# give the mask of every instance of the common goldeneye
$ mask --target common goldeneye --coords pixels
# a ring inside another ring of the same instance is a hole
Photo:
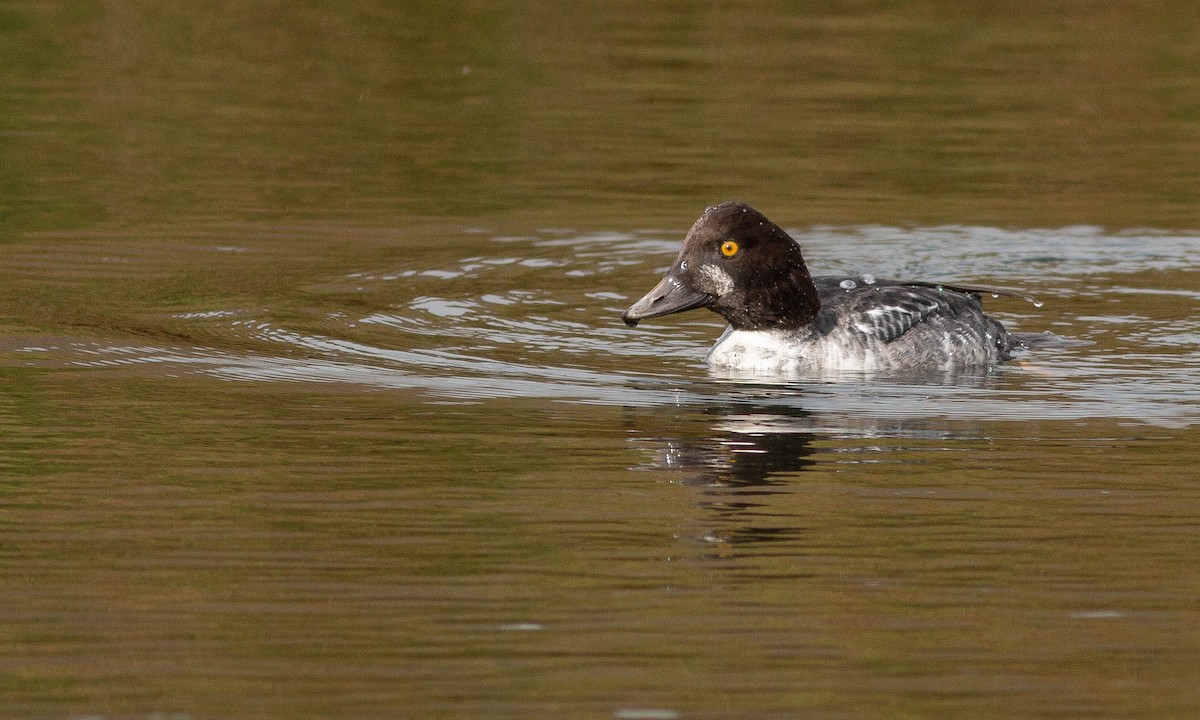
[[[651,291],[624,312],[621,319],[631,328],[644,319],[705,307],[723,316],[730,325],[706,357],[711,366],[758,373],[843,371],[951,370],[991,365],[1010,358],[1010,351],[1021,343],[998,322],[983,313],[980,293],[1004,294],[1033,300],[1015,291],[982,286],[884,280],[869,276],[811,278],[796,240],[754,208],[742,202],[730,201],[708,208],[688,232],[678,256],[665,277]]]

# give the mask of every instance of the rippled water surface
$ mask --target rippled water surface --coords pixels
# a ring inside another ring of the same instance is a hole
[[[0,71],[0,692],[0,716],[22,718],[580,717],[613,718],[1193,717],[1200,713],[1200,472],[1200,229],[1200,22],[1189,3],[1131,3],[1116,9],[1051,4],[1040,18],[982,3],[848,4],[804,8],[462,4],[395,9],[377,2],[258,7],[24,2],[0,10],[9,61]],[[985,297],[985,306],[1009,328],[1044,339],[1001,367],[954,376],[749,378],[711,372],[702,361],[723,325],[702,311],[624,327],[619,313],[656,282],[703,205],[733,196],[753,202],[801,241],[812,271],[1019,286],[1042,303]]]

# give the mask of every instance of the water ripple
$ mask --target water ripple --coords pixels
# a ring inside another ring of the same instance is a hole
[[[360,270],[352,273],[354,304],[336,305],[338,294],[313,299],[307,328],[274,317],[270,310],[215,308],[173,314],[180,334],[206,338],[192,347],[44,339],[8,348],[6,355],[23,364],[85,368],[173,365],[231,380],[316,382],[421,391],[434,401],[474,402],[505,397],[548,398],[575,403],[639,406],[771,403],[830,416],[886,418],[949,417],[1003,420],[1115,418],[1167,426],[1191,425],[1200,419],[1200,322],[1193,318],[1200,293],[1187,288],[1188,272],[1200,262],[1200,237],[1149,231],[1110,233],[1092,227],[1017,231],[963,226],[906,230],[878,227],[818,228],[796,233],[817,270],[870,271],[886,276],[1006,281],[1054,299],[1039,311],[1001,301],[990,306],[1006,323],[1024,330],[1047,329],[1085,343],[1036,350],[991,373],[975,376],[886,379],[839,374],[821,378],[748,378],[706,371],[701,360],[722,326],[714,317],[697,313],[631,331],[618,317],[628,299],[649,287],[678,247],[668,233],[642,232],[491,238],[496,253],[475,252],[450,265]],[[602,274],[625,268],[605,282],[579,281],[577,273]],[[861,257],[867,251],[885,261],[864,268]],[[346,285],[329,284],[344,295]]]

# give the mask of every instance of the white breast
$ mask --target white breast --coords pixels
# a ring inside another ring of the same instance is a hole
[[[845,342],[845,338],[815,337],[805,331],[781,331],[773,330],[753,331],[728,329],[707,355],[707,362],[715,367],[761,374],[801,372],[809,370],[836,371],[871,371],[879,369],[879,356],[858,338],[859,342]]]

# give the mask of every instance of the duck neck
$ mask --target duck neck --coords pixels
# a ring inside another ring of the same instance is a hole
[[[816,287],[803,262],[788,268],[783,277],[774,276],[774,282],[767,281],[752,284],[728,302],[723,302],[715,309],[722,314],[735,330],[798,330],[807,326],[816,318],[820,308],[820,301]]]

